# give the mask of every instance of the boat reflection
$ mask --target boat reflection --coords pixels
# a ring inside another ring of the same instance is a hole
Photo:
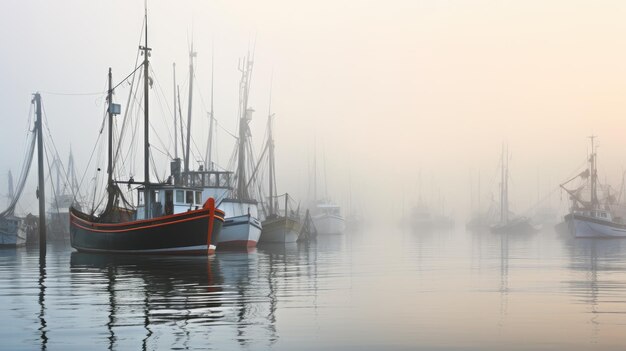
[[[112,255],[101,255],[72,252],[71,260],[72,283],[78,290],[97,281],[104,281],[108,298],[108,318],[106,325],[108,333],[109,349],[116,349],[120,340],[116,334],[118,328],[141,325],[144,330],[141,349],[149,349],[148,341],[154,333],[153,329],[161,325],[174,326],[178,328],[175,343],[185,345],[189,338],[192,330],[197,330],[197,326],[209,325],[224,317],[221,295],[221,277],[218,264],[214,259],[206,257],[179,257]],[[101,291],[94,291],[93,294],[101,294]]]
[[[602,324],[613,325],[620,322],[620,315],[626,314],[626,282],[623,278],[623,273],[626,269],[626,241],[617,239],[588,239],[568,237],[564,243],[570,257],[569,269],[573,272],[572,279],[566,281],[568,291],[578,302],[587,306],[585,313],[590,313],[589,323],[591,327],[590,342],[598,341]]]

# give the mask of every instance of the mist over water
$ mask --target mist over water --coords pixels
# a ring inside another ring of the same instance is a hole
[[[342,216],[361,224],[342,235],[322,235],[307,243],[273,245],[194,258],[93,255],[75,252],[67,242],[49,242],[46,261],[41,263],[36,246],[0,249],[0,350],[69,349],[95,349],[452,350],[619,350],[624,348],[626,296],[626,240],[577,239],[554,228],[572,206],[571,193],[581,194],[592,153],[588,137],[593,136],[601,199],[624,212],[624,137],[626,109],[626,2],[557,0],[548,2],[372,0],[148,1],[151,180],[167,182],[173,157],[183,155],[183,138],[174,118],[191,119],[190,168],[198,171],[209,157],[216,169],[234,171],[239,122],[241,63],[245,56],[253,61],[250,87],[250,168],[259,170],[251,190],[260,202],[267,201],[268,170],[265,162],[256,164],[268,144],[268,116],[273,115],[277,194],[289,193],[290,206],[303,214],[313,201],[325,199],[340,205]],[[115,179],[143,181],[143,83],[135,70],[142,59],[145,1],[118,0],[104,2],[27,0],[5,4],[0,18],[0,212],[9,202],[9,170],[17,182],[34,124],[33,93],[40,92],[43,103],[47,211],[54,214],[54,194],[71,182],[64,177],[72,153],[82,210],[99,214],[106,202],[107,150],[107,72],[112,69],[115,102],[122,110],[115,118],[113,140],[118,150]],[[502,218],[501,191],[506,177],[510,217],[525,216],[544,224],[539,232],[520,235],[491,233],[488,228]],[[14,214],[38,214],[36,160]],[[483,215],[483,231],[469,231],[465,226]],[[121,186],[131,203],[136,203],[136,188]],[[419,216],[433,218],[434,226],[419,227]],[[569,195],[559,186],[571,179]],[[192,81],[193,105],[188,108]],[[213,132],[208,154],[209,129]]]
[[[368,349],[480,350],[525,349],[558,350],[619,349],[623,342],[625,247],[621,240],[577,240],[548,230],[529,236],[504,236],[487,233],[469,233],[459,228],[449,231],[417,232],[380,225],[341,236],[322,236],[310,244],[261,246],[252,252],[221,252],[209,258],[136,257],[80,254],[61,246],[51,247],[45,267],[39,270],[37,249],[0,250],[2,329],[2,349],[172,349],[176,348],[233,350],[242,349]]]

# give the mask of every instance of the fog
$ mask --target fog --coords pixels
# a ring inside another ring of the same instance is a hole
[[[192,133],[199,150],[204,151],[208,126],[207,115],[211,92],[211,65],[213,56],[215,117],[224,128],[218,132],[217,162],[226,168],[234,140],[223,129],[236,133],[239,73],[237,67],[239,57],[255,52],[250,104],[256,111],[251,124],[257,154],[265,132],[271,86],[275,131],[279,193],[289,192],[304,200],[310,193],[311,166],[316,157],[320,183],[326,173],[328,194],[345,206],[349,196],[367,213],[380,213],[394,221],[420,197],[462,220],[469,209],[471,193],[480,173],[483,200],[497,190],[497,171],[503,141],[510,150],[510,199],[513,211],[524,212],[552,191],[554,205],[565,203],[565,196],[553,191],[579,168],[589,151],[588,135],[598,135],[600,178],[619,188],[625,162],[623,146],[626,82],[626,3],[614,1],[383,1],[346,0],[186,1],[148,1],[149,41],[154,84],[151,90],[152,135],[160,135],[166,148],[171,146],[172,65],[174,61],[185,117],[187,108],[188,52],[192,41],[197,57]],[[72,147],[79,176],[84,173],[104,115],[107,68],[112,67],[116,83],[134,69],[143,20],[144,1],[22,1],[6,1],[0,14],[0,141],[0,194],[6,194],[7,170],[18,173],[24,151],[30,101],[34,92],[41,91],[49,128],[61,157],[65,159]],[[18,210],[36,212],[36,163]],[[122,85],[115,99],[125,109],[128,86]],[[106,169],[106,158],[86,170],[89,178],[97,166]],[[166,156],[156,162],[161,174],[168,168]],[[144,177],[141,160],[134,167],[138,179]]]

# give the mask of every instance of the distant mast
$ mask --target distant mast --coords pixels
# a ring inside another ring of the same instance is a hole
[[[268,110],[268,131],[269,171],[269,194],[270,198],[269,205],[269,211],[270,215],[274,214],[278,210],[275,205],[275,201],[277,200],[276,188],[275,169],[274,141],[273,137],[272,124],[271,102],[272,90],[270,86],[270,100]]]
[[[246,152],[247,140],[249,133],[249,128],[248,124],[251,119],[253,110],[248,108],[248,98],[251,74],[253,63],[248,52],[248,55],[240,62],[239,69],[242,75],[240,83],[240,108],[239,130],[238,153],[237,180],[237,198],[240,200],[245,200],[250,198],[247,186],[246,167]]]
[[[176,100],[176,65],[177,64],[173,63],[173,109],[174,131],[174,158],[178,160],[178,148],[177,125],[177,121]]]
[[[595,143],[594,143],[596,136],[590,136],[591,148],[591,155],[589,160],[590,166],[590,180],[591,200],[591,204],[594,209],[598,206],[597,187],[597,162],[595,148]]]
[[[210,102],[209,123],[209,135],[207,141],[207,145],[205,163],[205,167],[209,170],[213,170],[212,154],[213,132],[214,107],[214,52],[212,49],[211,68],[211,98]]]
[[[193,94],[193,86],[194,72],[193,59],[196,55],[196,52],[193,51],[193,41],[191,47],[189,54],[189,94],[188,111],[186,148],[185,156],[184,171],[189,172],[190,153],[191,125],[192,108]]]
[[[508,204],[508,148],[503,143],[502,148],[502,155],[501,186],[501,224],[508,224],[508,211],[509,213]]]

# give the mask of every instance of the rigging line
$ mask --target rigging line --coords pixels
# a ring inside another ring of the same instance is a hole
[[[52,150],[46,149],[44,153],[45,155],[45,160],[48,167],[48,173],[50,177],[50,183],[52,188],[52,192],[55,206],[56,206],[57,214],[60,214],[57,193],[57,189],[56,191],[54,181],[52,177],[52,172],[51,168],[50,161],[49,162],[50,157],[47,152],[52,153]],[[39,214],[40,216],[43,214]]]
[[[52,147],[54,152],[53,156],[56,156],[56,158],[61,165],[61,169],[66,183],[69,183],[69,176],[66,172],[65,167],[61,159],[53,137],[49,127],[48,118],[44,103],[41,104],[42,108],[44,125],[46,129],[48,135],[47,135],[51,143]],[[74,199],[76,199],[76,195],[72,188],[72,194]],[[46,143],[47,148],[49,148],[48,143]],[[51,175],[52,173],[48,174]]]
[[[153,76],[159,90],[162,95],[155,94],[156,99],[161,109],[161,114],[162,118],[166,125],[170,125],[170,121],[167,121],[164,112],[163,105],[163,101],[165,101],[165,105],[167,108],[167,116],[172,116],[171,108],[168,103],[167,99],[164,98],[165,96],[164,92],[159,80],[156,77],[156,73],[152,69],[152,67],[150,67]],[[166,128],[169,137],[169,141],[172,143],[173,139],[170,128]]]
[[[135,81],[135,77],[133,77],[127,99],[127,103],[128,108],[125,110],[123,118],[122,125],[120,129],[120,133],[114,159],[113,162],[116,163],[120,155],[120,149],[125,136],[127,121],[132,124],[132,113],[129,113],[132,109],[131,101],[137,103],[137,98],[138,90],[134,90]],[[142,75],[142,71],[140,71],[138,79],[141,79]],[[135,136],[136,131],[134,128],[132,138],[136,137]]]
[[[75,93],[55,92],[45,91],[41,91],[38,93],[47,95],[66,96],[89,96],[100,95],[104,95],[108,92],[106,91],[99,92],[83,93]]]
[[[119,148],[123,139],[127,117],[128,111],[131,108],[127,108],[124,114],[121,132],[120,133],[120,137],[118,141],[118,148],[116,149],[115,156],[112,162],[115,164],[117,160],[119,153]],[[133,94],[133,90],[135,83],[135,74],[130,84],[130,88],[129,93],[127,100],[127,106],[130,106],[131,97]],[[135,64],[135,69],[133,72],[134,75],[138,68],[144,65],[138,65],[141,50],[137,50]],[[144,26],[146,25],[146,19],[144,18],[137,46],[141,46],[142,39]],[[139,71],[139,80],[141,77],[142,71]],[[124,81],[125,81],[129,78],[127,77]],[[116,88],[120,85],[118,84]]]
[[[150,127],[153,132],[154,136],[156,136],[157,140],[159,141],[161,145],[159,145],[165,149],[167,149],[167,148],[164,143],[159,136],[156,130],[152,124],[153,123],[150,123]],[[172,158],[170,154],[169,153],[163,153],[170,158]],[[151,147],[154,145],[150,144],[150,148]]]
[[[78,186],[79,190],[81,188],[86,175],[87,171],[88,170],[92,160],[95,152],[100,140],[101,134],[102,133],[99,133],[97,138],[93,149],[92,150],[87,166],[82,176]]]

